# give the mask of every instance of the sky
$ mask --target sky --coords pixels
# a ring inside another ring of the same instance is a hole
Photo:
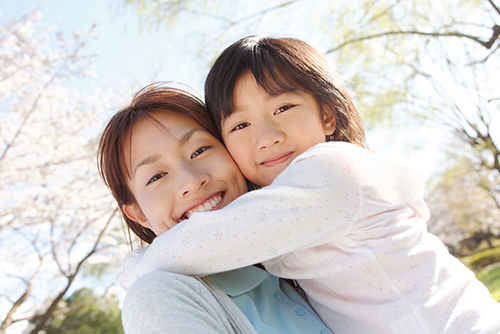
[[[202,54],[208,50],[217,50],[212,45],[204,50],[204,45],[193,44],[200,40],[200,31],[209,34],[211,29],[215,29],[213,22],[202,19],[188,21],[196,24],[184,24],[181,29],[167,29],[163,27],[155,30],[141,29],[138,18],[132,7],[126,6],[124,0],[0,0],[0,25],[38,8],[43,15],[42,24],[54,26],[55,31],[62,31],[69,40],[73,31],[89,29],[93,24],[97,25],[95,32],[96,38],[91,41],[85,49],[88,54],[98,54],[95,70],[99,77],[93,84],[97,84],[104,89],[111,89],[115,92],[129,98],[141,87],[155,80],[169,80],[181,82],[191,87],[201,95],[203,91],[203,81],[215,54]],[[409,151],[405,146],[406,141],[397,137],[408,135],[374,131],[367,136],[372,148],[399,159],[404,163],[412,166],[427,177],[437,164],[438,154],[429,148],[423,152]],[[220,47],[226,46],[247,34],[282,34],[294,36],[305,40],[321,50],[321,41],[299,29],[298,20],[305,20],[297,10],[299,16],[285,20],[281,24],[274,21],[260,23],[256,31],[246,31],[242,29],[233,36],[228,32],[219,38],[225,40]],[[266,7],[265,1],[258,0],[261,6]],[[249,13],[240,13],[243,17]]]
[[[198,90],[202,87],[203,77],[194,74],[194,69],[188,66],[179,66],[180,56],[178,52],[172,52],[173,41],[179,38],[178,34],[161,29],[152,33],[146,32],[141,33],[137,16],[129,6],[125,6],[124,0],[26,0],[0,0],[0,23],[4,23],[10,19],[18,17],[32,10],[39,8],[43,15],[42,23],[49,25],[54,25],[57,31],[62,31],[67,38],[71,37],[71,33],[76,30],[88,30],[93,24],[97,25],[95,33],[97,39],[91,41],[86,49],[87,53],[98,54],[97,71],[99,75],[100,85],[110,87],[118,91],[135,83],[145,83],[153,80],[152,76],[161,66],[161,71],[157,76],[184,82]]]
[[[199,16],[180,17],[173,29],[168,29],[164,26],[154,29],[141,28],[138,17],[132,7],[125,4],[126,0],[0,0],[0,24],[38,8],[43,13],[43,22],[48,25],[55,25],[57,31],[62,31],[68,38],[74,30],[85,30],[96,24],[97,39],[92,41],[86,48],[87,52],[98,54],[97,68],[100,84],[119,89],[133,84],[144,85],[156,79],[179,81],[192,87],[198,92],[202,92],[204,79],[210,64],[216,54],[211,51],[221,49],[213,45],[206,46],[200,43],[200,35],[216,32],[222,47],[228,46],[239,38],[251,34],[273,35],[278,34],[292,36],[303,39],[317,47],[321,47],[319,34],[313,34],[300,28],[307,24],[307,18],[301,16],[298,9],[294,17],[288,17],[284,20],[264,19],[256,24],[252,20],[252,30],[245,29],[245,24],[240,24],[237,29],[229,29],[221,34],[216,20]],[[255,6],[255,11],[271,6],[266,0],[255,0],[249,7]],[[246,17],[252,13],[232,11],[236,18]],[[328,0],[316,0],[317,4]]]

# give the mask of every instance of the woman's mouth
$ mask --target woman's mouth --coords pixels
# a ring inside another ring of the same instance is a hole
[[[208,200],[201,204],[187,211],[186,212],[183,216],[187,219],[189,219],[192,214],[198,212],[206,212],[214,210],[219,205],[223,198],[225,194],[225,192],[223,193],[219,193],[208,199]]]

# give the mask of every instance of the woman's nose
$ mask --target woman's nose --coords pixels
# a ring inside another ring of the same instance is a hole
[[[257,134],[257,146],[259,150],[270,148],[275,145],[283,142],[285,137],[284,133],[276,125],[271,122],[266,122],[261,125],[261,129]]]
[[[207,185],[208,185],[210,179],[208,175],[199,170],[195,168],[189,167],[191,168],[184,168],[178,175],[180,179],[179,181],[178,196],[181,197],[187,197],[191,195],[196,193]]]

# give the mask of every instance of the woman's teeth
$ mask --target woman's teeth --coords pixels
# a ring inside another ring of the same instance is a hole
[[[221,202],[222,198],[222,194],[218,194],[213,197],[209,200],[203,204],[190,210],[186,213],[186,217],[189,218],[193,213],[200,212],[205,212],[210,211]]]

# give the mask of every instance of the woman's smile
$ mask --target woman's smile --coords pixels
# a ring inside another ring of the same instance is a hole
[[[158,112],[150,113],[156,121],[144,120],[134,125],[130,143],[130,154],[127,158],[134,171],[128,185],[137,202],[124,210],[130,213],[129,217],[151,229],[158,235],[170,229],[196,212],[204,212],[220,209],[247,191],[247,187],[245,179],[222,143],[189,117],[169,112]]]
[[[183,219],[189,219],[193,213],[200,212],[205,212],[220,209],[222,200],[225,194],[225,192],[221,192],[211,196],[207,200],[203,200],[201,204],[197,204],[192,208],[186,211],[184,215],[180,218]]]

